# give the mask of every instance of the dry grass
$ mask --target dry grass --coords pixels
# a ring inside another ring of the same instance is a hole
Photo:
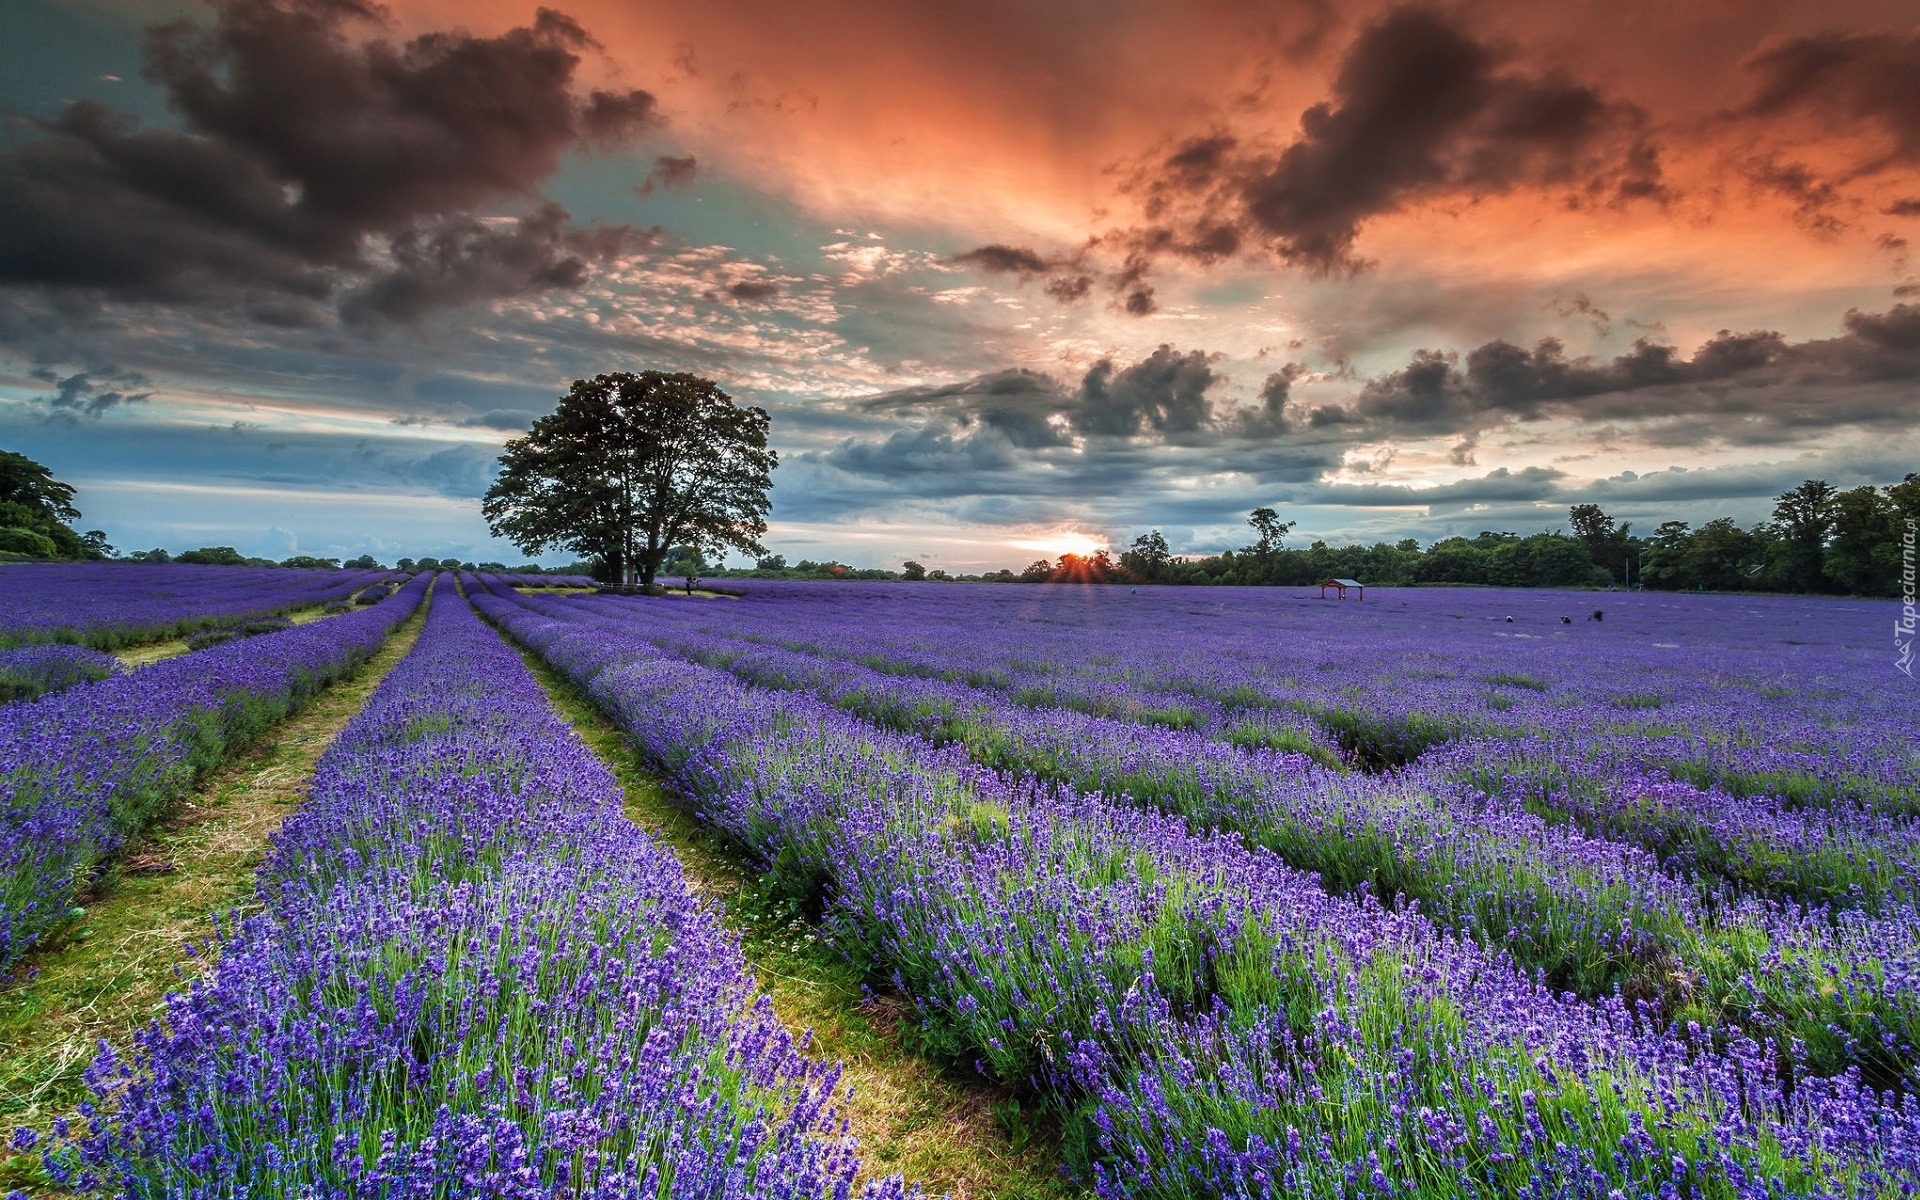
[[[415,614],[359,672],[329,687],[264,741],[189,796],[178,811],[108,874],[85,900],[87,917],[57,940],[32,951],[0,988],[0,1130],[23,1124],[45,1131],[57,1115],[70,1114],[87,1093],[82,1076],[101,1039],[122,1048],[163,1009],[163,996],[204,971],[206,960],[188,951],[211,941],[215,915],[246,911],[253,903],[253,874],[270,836],[293,806],[305,799],[321,753],[418,637],[424,614]],[[0,1148],[0,1186],[30,1186],[38,1174],[31,1155],[12,1156]]]
[[[1021,1109],[1004,1089],[915,1054],[905,1043],[915,1021],[910,1006],[896,995],[874,995],[863,988],[861,974],[788,904],[763,890],[745,861],[684,809],[640,760],[622,734],[578,691],[529,654],[525,658],[556,707],[615,771],[625,791],[627,815],[673,849],[696,891],[718,904],[726,924],[739,935],[749,962],[784,1023],[797,1033],[810,1030],[819,1056],[840,1062],[853,1096],[843,1107],[870,1174],[903,1174],[935,1196],[945,1192],[956,1200],[1051,1200],[1082,1195],[1059,1176],[1056,1129]]]

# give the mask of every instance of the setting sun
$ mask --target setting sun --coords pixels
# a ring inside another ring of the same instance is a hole
[[[1077,530],[1065,530],[1013,541],[1009,544],[1018,549],[1037,552],[1053,557],[1070,554],[1086,557],[1109,548],[1108,540]]]

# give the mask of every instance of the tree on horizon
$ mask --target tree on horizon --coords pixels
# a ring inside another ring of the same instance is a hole
[[[688,373],[609,373],[576,382],[554,412],[536,421],[526,436],[509,441],[500,460],[501,471],[482,504],[492,534],[508,539],[529,556],[557,546],[598,559],[610,580],[652,588],[664,558],[676,547],[761,553],[776,453],[767,447],[768,413],[759,407],[738,405],[712,381]]]

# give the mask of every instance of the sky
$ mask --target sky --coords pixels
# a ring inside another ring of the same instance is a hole
[[[1776,494],[1811,476],[1849,487],[1920,470],[1920,264],[1920,11],[1909,3],[1637,0],[1334,5],[1324,0],[1062,0],[1010,3],[556,0],[557,9],[498,0],[15,0],[0,7],[0,446],[31,455],[77,488],[83,521],[123,550],[224,544],[257,554],[521,559],[479,515],[499,450],[580,378],[614,370],[692,370],[770,413],[777,468],[768,549],[796,558],[976,571],[1163,531],[1177,552],[1213,552],[1250,543],[1249,510],[1268,505],[1296,524],[1291,545],[1565,528],[1568,505],[1592,501],[1646,533],[1661,520],[1764,519]]]

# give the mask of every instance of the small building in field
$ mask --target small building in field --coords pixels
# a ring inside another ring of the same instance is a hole
[[[1336,589],[1337,599],[1346,600],[1350,589],[1353,593],[1356,600],[1364,600],[1364,588],[1360,582],[1350,579],[1331,578],[1324,581],[1320,586],[1321,598],[1327,598],[1328,589]]]

